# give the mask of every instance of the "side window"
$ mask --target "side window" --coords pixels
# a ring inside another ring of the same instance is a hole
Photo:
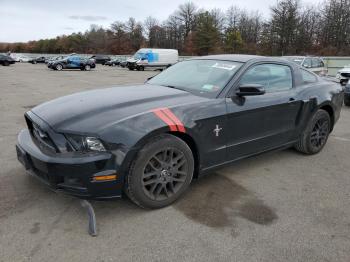
[[[253,84],[258,84],[262,85],[265,89],[267,93],[271,92],[275,92],[288,90],[292,88],[293,84],[292,78],[292,74],[291,70],[289,66],[274,64],[261,64],[252,67],[246,71],[240,81],[240,85]]]
[[[304,84],[313,83],[317,81],[317,77],[313,74],[312,73],[302,69],[301,71],[302,79],[304,83]]]
[[[310,58],[306,58],[303,63],[302,66],[306,68],[311,68],[312,67],[311,60]]]

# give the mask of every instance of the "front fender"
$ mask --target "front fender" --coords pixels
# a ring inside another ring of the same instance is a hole
[[[100,134],[100,138],[105,142],[110,145],[110,150],[116,157],[117,172],[123,176],[127,173],[132,161],[137,155],[138,151],[146,144],[149,139],[158,135],[171,132],[175,132],[164,122],[152,112],[148,112],[122,120],[110,127]],[[189,126],[184,126],[186,134],[194,138],[192,131]]]

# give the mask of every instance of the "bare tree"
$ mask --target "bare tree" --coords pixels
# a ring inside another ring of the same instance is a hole
[[[176,17],[181,21],[184,27],[184,37],[185,39],[188,35],[193,29],[195,22],[195,17],[197,9],[196,5],[192,2],[188,2],[184,4],[182,4],[180,5],[176,13]]]

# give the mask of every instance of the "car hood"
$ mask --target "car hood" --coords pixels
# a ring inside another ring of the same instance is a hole
[[[93,133],[98,133],[103,130],[108,126],[112,125],[134,116],[147,113],[151,110],[160,107],[169,107],[181,104],[192,103],[203,98],[181,90],[154,85],[144,84],[145,85],[127,86],[123,86],[101,89],[78,93],[62,97],[42,104],[32,109],[32,112],[46,122],[57,132],[82,133],[90,134]]]
[[[341,69],[337,72],[342,73],[350,73],[350,67],[345,67]]]

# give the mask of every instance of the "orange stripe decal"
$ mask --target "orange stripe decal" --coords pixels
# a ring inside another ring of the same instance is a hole
[[[173,121],[164,114],[161,110],[162,109],[156,109],[151,111],[165,123],[169,126],[171,132],[172,131],[178,131],[177,127]]]
[[[184,133],[186,132],[185,128],[183,124],[179,119],[170,109],[166,108],[162,108],[161,110],[176,124],[179,132],[183,132]]]

